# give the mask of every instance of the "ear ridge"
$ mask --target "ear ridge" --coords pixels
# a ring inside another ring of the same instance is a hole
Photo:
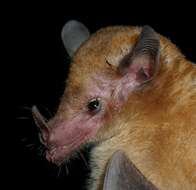
[[[88,39],[90,35],[89,31],[86,26],[79,22],[75,20],[69,20],[63,27],[61,33],[61,37],[65,48],[68,54],[69,54],[71,58],[75,52],[79,47],[82,43]]]
[[[160,44],[159,40],[159,36],[158,35],[150,26],[146,25],[143,28],[138,40],[138,42],[136,43],[134,51],[133,51],[135,55],[132,56],[136,56],[140,54],[150,54],[152,56],[156,57],[158,53]]]
[[[124,152],[119,150],[120,151],[115,152],[112,157],[108,164],[106,171],[106,174],[104,179],[104,183],[103,190],[158,190],[154,185],[145,178],[142,174],[128,158],[125,154]]]
[[[160,42],[158,34],[150,27],[150,26],[146,25],[142,28],[141,34],[140,34],[136,43],[133,49],[129,55],[123,59],[119,66],[119,69],[120,73],[124,74],[131,73],[131,72],[136,74],[137,78],[142,82],[144,82],[152,79],[156,73],[159,63],[159,59],[160,55],[159,54],[160,46]]]

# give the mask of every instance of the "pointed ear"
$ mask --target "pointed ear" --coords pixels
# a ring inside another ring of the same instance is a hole
[[[73,20],[69,21],[64,25],[64,26],[61,33],[61,37],[66,50],[70,56],[71,57],[72,57],[74,53],[84,41],[88,39],[90,35],[89,30],[81,23],[77,21]]]
[[[144,26],[140,35],[131,53],[124,58],[119,65],[119,70],[122,75],[131,74],[135,77],[136,82],[143,83],[150,80],[155,76],[159,63],[159,50],[160,46],[159,37],[157,33],[149,26]]]
[[[146,179],[134,165],[127,157],[122,151],[116,151],[118,152],[114,153],[111,159],[108,164],[104,181],[104,185],[103,190],[158,190],[155,186]]]

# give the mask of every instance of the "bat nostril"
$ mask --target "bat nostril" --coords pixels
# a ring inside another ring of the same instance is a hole
[[[39,133],[39,139],[42,144],[49,150],[54,149],[54,146],[55,148],[57,144],[56,139],[52,133],[48,134],[47,132],[47,134],[43,133]]]
[[[51,133],[48,137],[47,141],[48,145],[52,147],[57,145],[57,141],[53,134]]]

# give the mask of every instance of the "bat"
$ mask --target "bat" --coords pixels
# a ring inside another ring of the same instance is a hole
[[[95,145],[91,152],[90,158],[91,176],[88,180],[87,189],[92,190],[113,189],[114,185],[118,189],[148,189],[175,190],[179,189],[190,190],[196,190],[196,88],[196,72],[195,65],[187,59],[173,43],[165,37],[159,34],[148,25],[142,27],[124,26],[114,26],[103,28],[91,35],[88,29],[80,22],[71,20],[64,25],[61,36],[65,47],[72,60],[69,75],[66,81],[66,87],[56,114],[47,122],[35,105],[32,109],[33,117],[40,130],[41,142],[47,147],[46,156],[47,160],[59,165],[72,157],[81,148],[90,143]]]

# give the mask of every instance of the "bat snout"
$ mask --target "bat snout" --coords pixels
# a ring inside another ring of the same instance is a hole
[[[47,123],[46,121],[39,111],[36,106],[33,106],[32,111],[33,117],[38,128],[40,132],[39,134],[40,142],[45,146],[46,150],[46,159],[50,162],[57,164],[61,163],[65,160],[69,159],[72,154],[79,148],[84,144],[85,144],[87,140],[95,135],[99,127],[97,124],[97,118],[85,113],[86,114],[78,114],[77,117],[73,117],[62,119],[61,115],[56,115],[51,119]]]
[[[49,128],[45,118],[43,116],[39,111],[37,107],[35,106],[32,107],[32,112],[33,118],[35,122],[35,123],[39,129],[41,131],[45,131],[46,134],[49,130]]]
[[[39,111],[37,107],[35,106],[32,107],[32,112],[33,118],[37,127],[38,127],[39,131],[40,131],[39,135],[39,139],[41,143],[45,146],[47,145],[47,143],[49,136],[49,128],[45,118],[42,115]]]

